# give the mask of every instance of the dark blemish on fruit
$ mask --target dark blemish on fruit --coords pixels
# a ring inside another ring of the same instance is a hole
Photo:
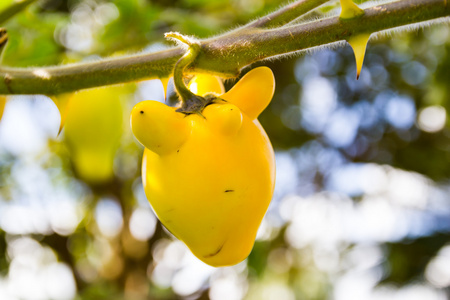
[[[180,149],[179,150],[178,148],[177,153],[179,153]]]
[[[225,193],[232,192],[234,192],[234,190],[225,190]]]
[[[214,256],[218,254],[222,249],[225,243],[223,243],[215,252],[208,255],[204,256],[204,258],[209,258]]]

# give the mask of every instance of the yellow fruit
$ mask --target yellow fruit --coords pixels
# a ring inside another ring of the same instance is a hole
[[[212,94],[219,95],[223,94],[225,91],[224,87],[221,81],[216,77],[211,75],[203,74],[197,74],[189,83],[189,88],[193,93],[201,96],[212,93]]]
[[[208,106],[202,112],[204,118],[198,114],[185,115],[161,103],[153,101],[144,101],[137,104],[133,109],[131,116],[132,129],[136,137],[145,147],[142,169],[143,184],[148,199],[161,222],[178,238],[183,241],[200,260],[212,266],[225,266],[237,264],[246,258],[252,249],[258,228],[271,200],[274,188],[275,166],[273,149],[265,132],[256,118],[265,108],[271,100],[274,90],[274,78],[271,70],[265,67],[260,67],[246,74],[229,92],[218,97],[222,99]],[[221,92],[222,86],[210,78],[195,78],[199,90],[207,92]]]
[[[92,183],[100,183],[111,179],[113,175],[113,164],[116,151],[119,145],[122,131],[122,123],[123,119],[122,106],[120,100],[121,87],[110,87],[106,88],[100,88],[83,90],[73,95],[67,109],[67,115],[65,123],[65,138],[73,159],[75,170],[82,179]]]

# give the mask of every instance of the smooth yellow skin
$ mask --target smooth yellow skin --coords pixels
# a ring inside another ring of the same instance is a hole
[[[197,74],[189,83],[189,88],[192,93],[203,96],[207,94],[222,95],[225,91],[224,87],[221,81],[216,77],[211,75],[205,74]]]
[[[73,95],[68,105],[64,131],[65,139],[71,153],[75,169],[78,175],[86,181],[96,184],[110,180],[113,176],[113,166],[115,153],[119,145],[123,127],[123,112],[120,97],[121,87],[117,87],[100,88],[83,90]]]
[[[258,228],[269,205],[274,190],[275,168],[274,153],[268,137],[256,118],[270,102],[274,91],[274,79],[271,70],[264,66],[251,71],[238,82],[233,89],[220,97],[227,100],[207,106],[203,112],[204,118],[195,114],[186,116],[160,103],[153,101],[144,101],[137,104],[131,114],[132,130],[139,141],[146,147],[143,158],[142,175],[145,192],[155,212],[163,224],[178,238],[183,241],[198,258],[207,264],[218,267],[237,264],[246,258],[252,249]],[[201,80],[197,78],[194,82],[198,83],[199,89],[220,92],[223,86],[215,84],[210,85],[211,80]]]

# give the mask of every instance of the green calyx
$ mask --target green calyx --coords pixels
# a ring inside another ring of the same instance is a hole
[[[218,98],[212,94],[202,97],[198,95],[191,93],[192,95],[190,97],[186,98],[182,101],[181,107],[175,111],[183,113],[187,115],[192,114],[197,114],[203,117],[202,112],[205,107],[216,102],[219,98]]]

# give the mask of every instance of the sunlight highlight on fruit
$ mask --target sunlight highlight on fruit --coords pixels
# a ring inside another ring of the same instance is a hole
[[[224,93],[225,89],[221,80],[217,77],[212,75],[204,74],[198,74],[189,82],[188,86],[192,93],[202,96],[212,93],[216,95],[220,95]]]

